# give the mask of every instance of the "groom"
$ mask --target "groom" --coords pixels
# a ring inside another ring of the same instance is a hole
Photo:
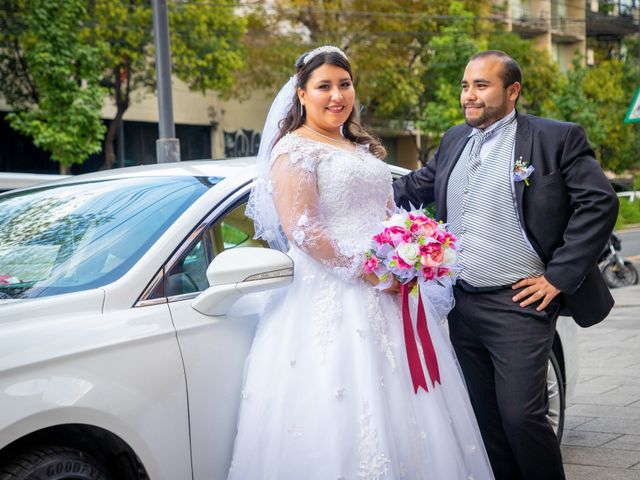
[[[454,289],[456,304],[449,316],[450,335],[467,384],[496,480],[536,479],[547,480],[564,479],[559,443],[547,419],[546,374],[559,311],[571,314],[582,327],[604,320],[614,303],[595,263],[612,231],[617,216],[618,200],[595,157],[580,126],[518,113],[515,108],[522,86],[520,65],[501,51],[484,51],[472,57],[466,67],[462,81],[461,102],[466,123],[447,130],[435,155],[424,167],[394,182],[395,203],[406,208],[435,202],[437,214],[458,238],[458,256],[462,269]]]

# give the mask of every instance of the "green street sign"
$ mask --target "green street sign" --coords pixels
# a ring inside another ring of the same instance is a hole
[[[634,99],[627,113],[624,123],[640,122],[640,86],[637,91]]]

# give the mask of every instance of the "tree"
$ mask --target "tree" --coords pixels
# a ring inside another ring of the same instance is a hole
[[[134,92],[153,91],[155,87],[155,59],[152,34],[152,10],[149,0],[0,0],[0,91],[14,110],[8,117],[12,127],[32,137],[35,144],[51,152],[53,160],[60,161],[63,170],[73,163],[81,163],[90,154],[100,152],[104,136],[105,163],[103,168],[111,168],[115,162],[114,142],[124,114],[133,101]],[[217,0],[215,5],[177,1],[170,3],[170,21],[173,74],[188,84],[189,88],[203,92],[209,89],[231,94],[236,74],[243,64],[242,38],[246,27],[245,19],[235,13],[236,3],[231,0]],[[106,131],[100,117],[105,95],[110,97],[116,108],[115,117]]]
[[[616,172],[621,172],[637,163],[640,144],[637,125],[624,124],[623,120],[637,87],[637,68],[632,60],[624,61],[615,59],[604,61],[595,66],[581,66],[580,59],[576,59],[571,70],[561,77],[557,90],[551,96],[551,101],[546,110],[549,116],[578,123],[586,130],[589,141],[603,167]]]
[[[65,172],[72,164],[81,162],[89,155],[100,151],[104,127],[99,116],[104,92],[99,83],[101,44],[97,43],[91,46],[82,43],[78,38],[84,16],[84,0],[0,0],[0,91],[14,111],[8,114],[7,118],[12,128],[32,138],[35,145],[50,152],[52,159],[60,163],[61,172]]]
[[[430,41],[443,26],[455,24],[459,18],[450,12],[450,1],[438,0],[425,1],[421,0],[278,0],[256,8],[250,16],[248,42],[250,76],[247,81],[252,82],[257,79],[261,87],[276,88],[291,74],[296,57],[306,50],[322,44],[332,44],[340,47],[349,55],[355,74],[355,84],[363,110],[361,120],[364,125],[380,124],[393,119],[414,120],[425,86],[421,80]],[[476,16],[482,16],[490,2],[461,1],[457,3]]]
[[[520,64],[523,74],[523,82],[521,96],[518,102],[518,109],[534,115],[540,115],[549,104],[557,80],[560,75],[557,63],[553,60],[547,51],[535,48],[531,40],[520,38],[516,33],[504,31],[499,23],[495,32],[490,35],[488,43],[488,49],[501,50],[513,57]]]
[[[486,42],[477,38],[474,14],[466,9],[460,2],[451,2],[449,13],[453,17],[458,18],[458,21],[443,26],[437,34],[432,37],[427,45],[428,54],[425,59],[425,68],[422,74],[422,83],[426,88],[421,98],[418,115],[418,124],[424,136],[424,144],[419,153],[421,162],[426,164],[432,151],[438,146],[442,136],[447,129],[464,120],[460,102],[460,82],[468,59],[484,47]]]
[[[116,108],[116,113],[105,138],[105,162],[103,168],[111,168],[115,162],[114,142],[124,114],[131,105],[133,92],[151,91],[155,90],[155,61],[152,32],[152,10],[149,0],[114,1],[110,0],[92,0],[86,27],[82,38],[89,44],[105,44],[103,62],[106,67],[102,73],[102,85],[108,89],[110,97]],[[189,88],[203,92],[209,89],[228,94],[232,92],[236,73],[243,65],[244,50],[242,40],[246,25],[246,20],[234,12],[235,4],[232,0],[217,0],[215,5],[199,3],[173,2],[169,4],[169,13],[173,74],[188,84]]]
[[[422,99],[422,116],[418,124],[425,135],[425,145],[420,152],[421,162],[426,162],[448,128],[464,120],[460,102],[460,81],[468,59],[474,54],[485,49],[504,51],[518,61],[523,71],[523,90],[518,105],[519,110],[538,115],[549,102],[553,88],[558,76],[558,68],[547,52],[535,48],[530,40],[522,39],[515,33],[506,31],[500,21],[479,28],[474,14],[466,9],[461,3],[452,2],[450,6],[450,16],[460,19],[454,24],[448,25],[441,29],[438,35],[433,37],[426,49],[432,54],[423,75],[423,84],[434,86],[431,89],[427,88]]]

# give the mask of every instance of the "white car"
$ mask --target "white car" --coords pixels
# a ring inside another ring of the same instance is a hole
[[[0,192],[2,192],[14,189],[29,187],[40,183],[51,182],[59,179],[68,177],[67,175],[49,174],[23,173],[21,172],[0,172]]]
[[[244,212],[255,170],[253,158],[222,161],[199,161],[128,168],[83,175],[0,195],[0,463],[0,480],[10,479],[217,480],[226,478],[233,447],[244,365],[264,299],[259,292],[286,285],[294,275],[290,258],[253,240],[253,225]],[[577,379],[575,325],[570,319],[560,318],[549,374],[550,419],[561,436],[565,402]],[[407,171],[392,167],[396,177]]]

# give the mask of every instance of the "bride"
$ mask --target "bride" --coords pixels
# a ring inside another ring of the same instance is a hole
[[[440,383],[414,393],[406,355],[398,295],[371,287],[375,280],[363,277],[364,251],[368,249],[372,235],[381,231],[381,223],[393,207],[390,170],[381,159],[385,153],[381,144],[353,121],[355,97],[351,68],[345,54],[337,47],[323,46],[303,55],[296,63],[297,72],[279,93],[269,112],[259,152],[259,179],[250,197],[249,214],[256,224],[256,235],[268,241],[271,246],[287,252],[295,262],[295,279],[290,287],[276,292],[268,303],[248,357],[238,428],[229,480],[276,480],[427,479],[442,480],[494,478],[458,366],[432,304],[427,300],[427,317],[439,365]]]

